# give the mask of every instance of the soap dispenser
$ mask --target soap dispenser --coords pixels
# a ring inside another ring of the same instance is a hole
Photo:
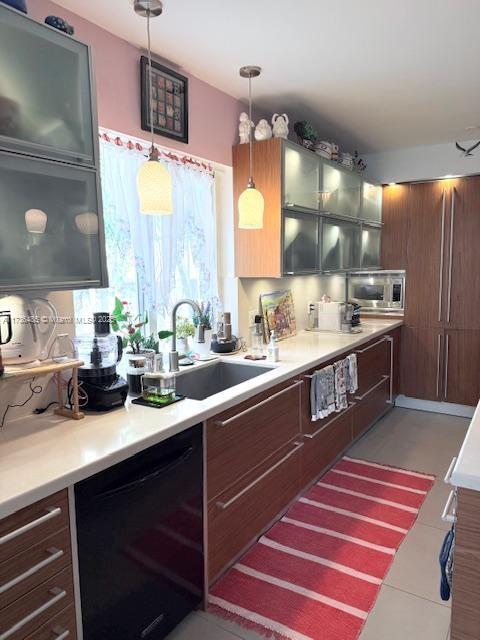
[[[273,330],[270,335],[270,341],[267,348],[267,360],[271,362],[279,362],[279,349],[277,341],[275,336],[275,332]]]

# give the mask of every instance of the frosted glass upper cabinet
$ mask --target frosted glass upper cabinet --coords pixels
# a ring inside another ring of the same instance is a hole
[[[0,148],[52,159],[62,160],[76,164],[94,165],[94,132],[96,125],[92,100],[92,89],[90,59],[88,47],[62,32],[35,21],[22,14],[0,4],[0,58],[2,65],[0,76]]]
[[[362,229],[361,252],[361,268],[367,269],[376,268],[380,268],[381,235],[381,228],[373,226],[363,225]]]
[[[360,214],[362,180],[359,174],[349,170],[341,169],[327,162],[322,162],[322,187],[320,193],[320,209],[331,214],[358,218]]]
[[[320,217],[318,214],[294,212],[295,211],[284,211],[283,216],[283,273],[286,275],[314,273],[318,272],[320,268],[319,259],[319,245]]]
[[[378,185],[372,184],[367,182],[363,182],[362,191],[362,198],[361,217],[365,220],[375,222],[382,222],[382,187]]]
[[[318,211],[319,207],[318,196],[320,181],[320,159],[318,155],[313,152],[296,145],[291,145],[286,141],[283,150],[283,204],[284,208],[313,210]]]
[[[107,286],[102,218],[95,170],[57,162],[0,152],[0,292],[5,291],[43,288],[52,290]]]
[[[338,220],[331,218],[324,218],[322,226],[322,271],[327,272],[344,271],[359,268],[360,264],[360,248],[361,228],[359,223],[342,220]]]

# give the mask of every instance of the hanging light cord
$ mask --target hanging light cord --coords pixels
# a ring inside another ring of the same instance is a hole
[[[153,114],[152,91],[152,68],[151,45],[150,20],[150,9],[147,9],[147,33],[148,55],[148,71],[149,93],[150,120],[151,144],[151,155],[154,150],[154,137]]]
[[[252,119],[252,102],[251,79],[251,74],[249,77],[249,161],[250,167],[249,186],[252,185],[253,187],[253,160],[252,139],[253,132]]]

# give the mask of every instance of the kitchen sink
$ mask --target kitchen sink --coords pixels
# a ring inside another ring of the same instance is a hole
[[[190,369],[191,370],[181,372],[176,379],[176,392],[191,399],[199,400],[203,400],[215,394],[235,386],[241,383],[266,373],[268,373],[274,367],[245,364],[244,363],[219,361],[212,364]]]

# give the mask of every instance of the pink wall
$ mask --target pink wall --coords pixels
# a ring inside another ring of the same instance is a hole
[[[148,137],[148,133],[142,130],[140,124],[140,78],[139,61],[141,53],[139,49],[90,22],[70,12],[48,0],[29,0],[29,15],[42,21],[47,15],[52,14],[63,17],[75,27],[75,37],[91,46],[96,77],[99,124],[104,127],[142,138]],[[159,144],[221,163],[231,165],[231,147],[237,138],[238,115],[242,110],[242,104],[232,97],[182,70],[180,71],[189,78],[189,145],[180,143],[165,137],[155,136]]]

